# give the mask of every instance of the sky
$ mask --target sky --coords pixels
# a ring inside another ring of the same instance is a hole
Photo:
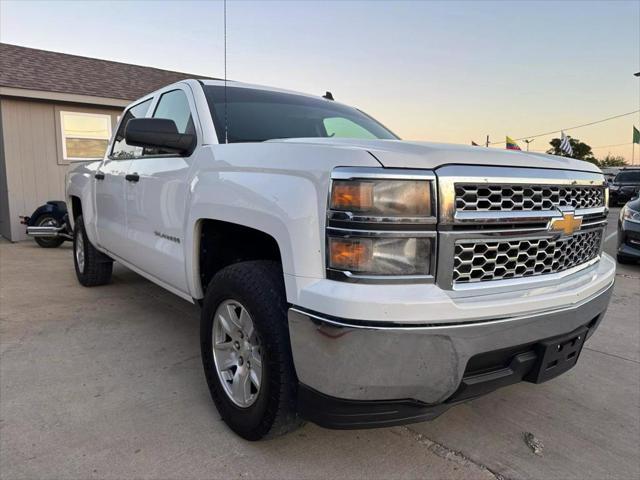
[[[469,144],[472,140],[483,144],[488,134],[492,142],[504,142],[505,135],[520,138],[591,122],[640,109],[640,78],[632,75],[640,70],[640,0],[616,1],[517,2],[393,1],[227,1],[227,74],[230,79],[279,87],[320,95],[329,89],[337,100],[358,107],[372,115],[404,139]],[[224,36],[223,3],[218,1],[136,1],[92,2],[68,1],[48,2],[0,0],[0,42],[217,77],[224,76]],[[640,113],[566,132],[591,145],[597,158],[609,153],[631,159],[632,124],[640,128]],[[537,138],[529,145],[533,151],[544,151],[555,134]],[[640,144],[635,147],[636,163],[640,163]]]

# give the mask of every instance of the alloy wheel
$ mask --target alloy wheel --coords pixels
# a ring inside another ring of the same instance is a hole
[[[85,258],[84,241],[82,232],[78,232],[76,236],[75,247],[75,256],[78,269],[81,273],[84,273],[85,265]]]
[[[250,407],[258,398],[262,381],[262,359],[259,339],[250,315],[244,306],[236,300],[225,300],[218,306],[213,320],[212,337],[213,358],[218,376],[228,398],[236,405],[241,408]]]

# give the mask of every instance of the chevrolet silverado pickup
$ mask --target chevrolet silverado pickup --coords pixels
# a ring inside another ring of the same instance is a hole
[[[75,271],[82,286],[108,284],[114,260],[188,301],[201,304],[200,348],[207,384],[222,419],[240,436],[253,440],[285,433],[306,420],[331,428],[369,428],[428,420],[457,404],[520,380],[540,384],[574,367],[584,344],[602,321],[614,283],[615,261],[602,251],[609,194],[601,171],[592,164],[558,156],[402,140],[366,113],[333,100],[331,94],[322,97],[233,82],[187,80],[165,87],[132,103],[123,113],[103,160],[75,165],[67,174],[67,201],[73,230]]]

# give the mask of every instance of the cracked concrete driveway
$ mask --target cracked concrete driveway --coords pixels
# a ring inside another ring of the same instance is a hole
[[[198,309],[117,265],[112,285],[90,289],[79,286],[74,276],[70,245],[54,250],[41,249],[31,242],[12,244],[5,242],[0,244],[0,473],[2,479],[39,478],[336,478],[611,478],[624,479],[640,477],[640,266],[620,266],[610,310],[600,329],[587,344],[578,365],[569,373],[542,385],[518,384],[452,409],[433,422],[386,429],[359,431],[328,431],[309,424],[293,434],[267,442],[248,443],[233,435],[222,423],[210,399],[201,368],[198,347]],[[524,432],[530,432],[545,445],[541,456],[535,455],[524,441]],[[606,249],[612,252],[616,238],[609,238]]]

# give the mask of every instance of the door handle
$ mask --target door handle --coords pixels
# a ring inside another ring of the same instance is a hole
[[[100,180],[104,180],[105,178],[105,174],[101,172],[97,172],[94,176],[95,179]]]
[[[140,178],[140,176],[136,173],[132,173],[134,174],[127,174],[125,177],[126,180],[132,182],[138,182]]]

